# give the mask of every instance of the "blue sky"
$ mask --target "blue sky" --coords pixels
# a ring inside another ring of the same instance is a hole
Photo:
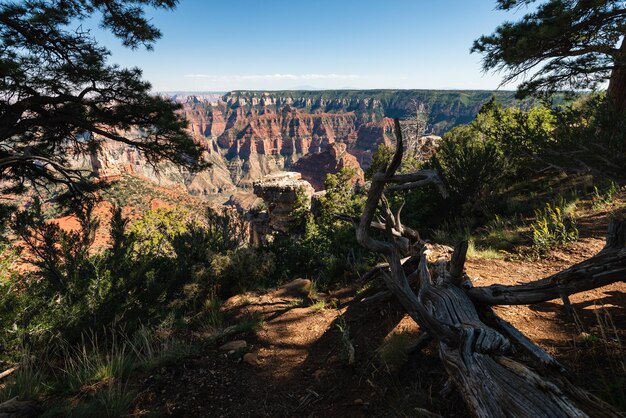
[[[490,33],[504,20],[514,20],[520,16],[495,10],[495,0],[238,0],[234,1],[182,0],[174,11],[149,11],[148,15],[163,34],[153,51],[123,49],[112,36],[97,30],[93,35],[113,52],[112,61],[124,66],[141,68],[155,91],[224,91],[236,89],[253,89],[262,90],[307,88],[324,89],[349,88],[497,89],[502,77],[497,74],[482,74],[479,55],[469,53],[473,40],[481,35]]]

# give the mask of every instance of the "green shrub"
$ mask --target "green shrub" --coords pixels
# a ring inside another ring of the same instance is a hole
[[[244,248],[223,254],[217,254],[212,258],[211,267],[215,276],[219,277],[219,291],[221,295],[225,297],[240,293],[267,285],[270,278],[275,269],[275,260],[273,254],[262,250],[251,248]]]
[[[185,326],[186,320],[203,311],[204,301],[219,290],[226,294],[265,284],[273,270],[273,255],[250,249],[240,248],[245,237],[243,220],[235,213],[210,211],[203,217],[186,209],[161,209],[149,211],[129,228],[119,208],[114,209],[110,227],[112,240],[109,248],[94,254],[90,253],[98,221],[93,219],[90,208],[75,213],[84,229],[69,232],[61,230],[56,223],[46,222],[38,201],[28,210],[18,212],[13,227],[26,244],[36,267],[32,272],[0,281],[0,343],[3,348],[15,347],[25,338],[29,344],[43,344],[52,337],[59,337],[72,343],[78,343],[82,334],[89,329],[98,331],[117,323],[124,323],[128,333],[144,325],[157,325],[171,315],[174,323]]]
[[[196,219],[192,219],[190,211],[182,208],[168,209],[161,208],[159,209],[147,211],[142,218],[134,223],[128,232],[132,236],[133,250],[136,256],[145,257],[151,257],[167,255],[174,255],[174,249],[171,243],[175,237],[186,233],[195,226]]]
[[[301,203],[296,205],[296,212],[298,219],[294,233],[288,236],[279,235],[263,249],[266,254],[272,254],[275,261],[274,277],[276,281],[290,280],[295,277],[307,277],[315,280],[322,289],[347,279],[356,278],[360,270],[366,268],[369,263],[367,253],[357,244],[353,225],[337,218],[338,214],[353,217],[359,217],[366,197],[356,189],[352,182],[355,173],[353,169],[342,169],[337,173],[327,175],[325,183],[326,194],[320,198],[318,208],[314,216],[309,212],[305,199],[301,199]]]
[[[479,134],[470,126],[461,126],[446,134],[441,142],[433,161],[435,167],[441,175],[454,198],[461,203],[472,202],[500,189],[508,173],[509,167],[508,161],[503,152],[499,147],[497,143]]]
[[[560,158],[559,163],[569,167],[582,168],[587,169],[591,168],[609,178],[615,178],[623,180],[626,169],[626,143],[623,138],[626,131],[626,114],[618,114],[606,97],[606,91],[584,95],[567,105],[553,109],[557,122],[557,128],[559,143],[562,151],[567,152],[576,158]]]
[[[547,203],[544,209],[535,211],[535,221],[531,224],[532,234],[532,250],[534,255],[539,256],[545,255],[548,250],[556,246],[569,244],[577,240],[579,235],[574,216],[566,216],[562,206]]]
[[[350,366],[354,365],[355,359],[355,349],[350,338],[350,330],[346,320],[345,316],[341,315],[337,317],[336,326],[340,333],[340,348],[339,359],[345,364]]]

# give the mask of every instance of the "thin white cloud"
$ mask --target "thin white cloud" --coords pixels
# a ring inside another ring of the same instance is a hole
[[[240,75],[221,75],[199,74],[187,74],[183,76],[187,78],[207,80],[225,82],[259,80],[265,81],[300,80],[353,80],[362,79],[365,77],[354,74],[336,74],[332,73],[328,74],[283,74],[278,73],[274,74]]]

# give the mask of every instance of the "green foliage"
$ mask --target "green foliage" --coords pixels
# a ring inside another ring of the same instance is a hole
[[[278,237],[263,250],[274,255],[276,269],[274,275],[281,280],[287,280],[297,276],[313,278],[323,288],[343,279],[356,275],[358,269],[363,268],[365,255],[356,242],[353,226],[349,223],[338,219],[338,215],[359,217],[366,197],[357,192],[352,182],[355,173],[353,169],[342,169],[338,173],[327,175],[325,183],[326,193],[320,197],[314,216],[307,208],[307,199],[303,199],[303,203],[296,206],[296,212],[299,218],[295,235]]]
[[[488,260],[493,259],[501,259],[504,254],[490,247],[477,247],[475,240],[471,239],[468,243],[467,258],[471,259],[475,258]]]
[[[81,343],[77,347],[67,344],[61,344],[61,351],[64,364],[60,371],[63,383],[63,389],[69,393],[75,393],[80,391],[85,387],[102,381],[119,380],[126,380],[137,365],[132,349],[124,340],[120,341],[120,336],[115,333],[106,334],[112,338],[109,342],[103,337],[104,341],[100,341],[98,335],[83,336]]]
[[[569,216],[564,213],[563,205],[553,204],[547,203],[544,209],[535,211],[535,221],[531,224],[532,234],[532,250],[535,256],[542,256],[550,249],[560,245],[566,245],[577,240],[579,235],[574,216]]]
[[[271,284],[268,280],[275,269],[275,255],[270,253],[251,248],[244,248],[239,250],[213,256],[211,267],[215,276],[219,277],[219,286],[220,294],[227,296],[243,292],[247,290]]]
[[[90,205],[78,208],[77,216],[80,226],[77,230],[63,230],[56,222],[47,222],[42,210],[40,201],[37,197],[33,202],[31,208],[17,212],[12,223],[12,227],[16,234],[23,242],[29,253],[33,255],[31,262],[41,270],[43,277],[50,288],[57,291],[62,290],[66,291],[68,296],[72,297],[74,293],[80,293],[85,285],[78,279],[94,268],[88,261],[88,251],[93,243],[98,222],[92,216],[92,206]]]
[[[311,204],[310,199],[304,188],[300,188],[296,190],[296,199],[293,206],[292,217],[293,219],[291,232],[295,234],[301,233],[305,230],[305,226],[311,210]]]
[[[127,388],[122,385],[116,384],[107,384],[104,388],[100,390],[95,394],[90,402],[81,404],[69,410],[68,413],[70,417],[81,417],[86,416],[108,418],[116,418],[127,414],[132,405],[134,398]]]
[[[169,9],[175,6],[176,0],[97,1],[93,0],[32,0],[27,2],[4,2],[0,4],[0,59],[3,76],[0,80],[0,105],[5,129],[0,130],[0,176],[3,180],[2,189],[14,193],[25,193],[27,185],[44,186],[49,183],[62,184],[74,193],[80,187],[91,188],[84,176],[68,164],[72,156],[89,154],[101,146],[101,138],[133,145],[144,152],[151,163],[165,158],[191,168],[200,168],[204,164],[197,164],[202,151],[185,130],[186,124],[176,112],[180,106],[150,92],[151,85],[142,79],[139,68],[126,69],[107,63],[110,52],[98,44],[89,30],[83,29],[82,23],[93,18],[99,20],[100,26],[121,40],[125,47],[136,48],[142,46],[150,49],[161,33],[145,17],[145,8]],[[139,128],[141,135],[132,135],[133,128]],[[24,114],[29,114],[28,124],[21,119]]]
[[[128,384],[131,374],[137,371],[149,372],[153,369],[174,363],[194,352],[191,346],[182,343],[172,337],[159,337],[154,329],[142,327],[132,335],[110,328],[100,335],[94,333],[84,334],[79,343],[74,345],[66,341],[55,340],[45,349],[46,356],[40,356],[37,360],[37,376],[30,381],[31,391],[39,391],[23,398],[42,401],[45,409],[44,417],[80,417],[84,416],[103,417],[117,417],[127,415],[136,394]],[[52,395],[49,400],[41,400],[42,393],[41,388],[45,388],[45,394]],[[58,399],[62,397],[70,398],[64,402]],[[17,393],[15,388],[12,393]]]
[[[626,144],[624,133],[626,129],[626,114],[619,114],[607,98],[607,94],[603,92],[586,95],[571,103],[554,109],[554,113],[557,120],[557,133],[562,156],[559,163],[565,167],[586,168],[592,167],[597,173],[601,173],[606,177],[623,180],[626,169]]]
[[[13,266],[19,258],[19,250],[7,243],[0,242],[0,286],[8,281],[13,271]]]
[[[202,328],[212,330],[217,330],[222,328],[224,323],[224,317],[221,311],[221,304],[218,298],[214,296],[212,296],[205,301],[204,308],[193,320],[200,324]],[[249,305],[250,301],[248,298],[247,302]],[[245,301],[242,301],[243,306]]]
[[[613,0],[584,1],[580,0],[545,0],[540,2],[517,22],[507,22],[499,26],[492,35],[479,37],[474,43],[472,51],[484,54],[483,67],[485,71],[493,70],[505,72],[504,84],[513,81],[525,74],[529,78],[518,87],[519,97],[540,91],[557,91],[565,88],[577,90],[584,89],[593,89],[611,77],[611,72],[623,58],[617,51],[622,40],[626,15],[626,2]],[[504,11],[515,10],[522,6],[535,3],[535,0],[497,0],[498,7]]]
[[[561,110],[540,105],[525,111],[513,108],[504,108],[492,99],[485,104],[474,121],[468,125],[454,129],[445,136],[433,160],[433,165],[439,170],[457,202],[461,204],[470,202],[475,208],[497,201],[496,197],[513,187],[522,176],[535,176],[537,172],[554,167],[571,168],[578,165],[580,160],[571,158],[572,153],[581,154],[580,149],[576,147],[573,140],[569,139],[564,128],[572,125]]]
[[[323,300],[315,303],[308,307],[314,312],[318,312],[323,311],[327,307],[325,302]]]
[[[219,213],[209,210],[204,218],[186,209],[159,209],[147,212],[144,217],[129,227],[119,208],[113,210],[110,227],[112,240],[110,248],[95,254],[90,253],[97,223],[89,206],[80,210],[75,215],[83,229],[64,231],[55,223],[45,221],[39,202],[35,201],[31,208],[17,213],[13,227],[26,245],[36,269],[26,275],[10,277],[0,283],[1,316],[0,344],[10,353],[24,340],[33,345],[43,345],[48,339],[61,337],[72,343],[77,342],[86,329],[96,330],[122,322],[129,333],[144,325],[155,326],[170,317],[176,323],[188,326],[199,322],[217,324],[216,312],[207,301],[219,294],[224,296],[266,283],[274,268],[273,257],[258,250],[241,247],[245,237],[244,222],[235,212]],[[203,316],[203,321],[189,321]]]
[[[618,184],[613,181],[609,181],[607,185],[599,187],[594,184],[594,192],[592,197],[592,201],[593,209],[601,209],[612,204],[616,196],[620,191]]]
[[[380,144],[377,148],[375,152],[372,156],[372,161],[370,166],[365,172],[365,179],[370,180],[377,171],[382,167],[386,167],[392,159],[394,152],[392,148],[384,144]]]
[[[326,192],[320,199],[320,217],[326,225],[331,224],[335,219],[337,215],[360,216],[365,199],[364,195],[355,193],[352,181],[356,173],[354,169],[350,168],[344,168],[334,174],[327,174],[324,185]]]
[[[138,256],[145,257],[166,256],[170,256],[174,255],[174,249],[172,243],[174,237],[188,233],[190,229],[194,226],[188,210],[178,208],[176,209],[158,209],[149,211],[138,221],[131,226],[129,233],[132,237],[133,247],[133,252]]]
[[[455,200],[461,203],[474,201],[498,190],[502,185],[508,173],[509,161],[501,146],[500,135],[500,125],[497,121],[500,115],[500,109],[493,100],[484,106],[476,120],[469,125],[458,127],[447,133],[441,142],[433,159],[433,164],[443,178]]]
[[[472,202],[500,189],[507,174],[508,162],[504,154],[496,142],[489,138],[479,135],[470,127],[464,126],[455,129],[446,135],[441,142],[434,160],[434,165],[443,178],[451,193],[461,203]]]
[[[4,402],[17,397],[20,400],[26,401],[39,399],[42,396],[49,392],[50,388],[44,381],[44,376],[40,368],[31,361],[26,361],[18,370],[11,375],[0,389],[0,403]]]

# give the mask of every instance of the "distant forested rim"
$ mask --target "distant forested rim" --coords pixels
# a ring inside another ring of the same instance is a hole
[[[263,100],[275,100],[278,105],[287,104],[308,111],[334,112],[342,111],[374,110],[378,117],[390,117],[409,118],[414,117],[417,110],[427,114],[429,125],[435,133],[440,134],[460,124],[468,123],[474,118],[481,106],[493,96],[501,103],[506,106],[530,107],[534,101],[529,100],[523,101],[515,100],[515,91],[465,90],[397,90],[378,89],[374,90],[331,90],[311,91],[303,90],[265,91],[232,91],[225,94],[221,100],[231,104],[256,104]]]

